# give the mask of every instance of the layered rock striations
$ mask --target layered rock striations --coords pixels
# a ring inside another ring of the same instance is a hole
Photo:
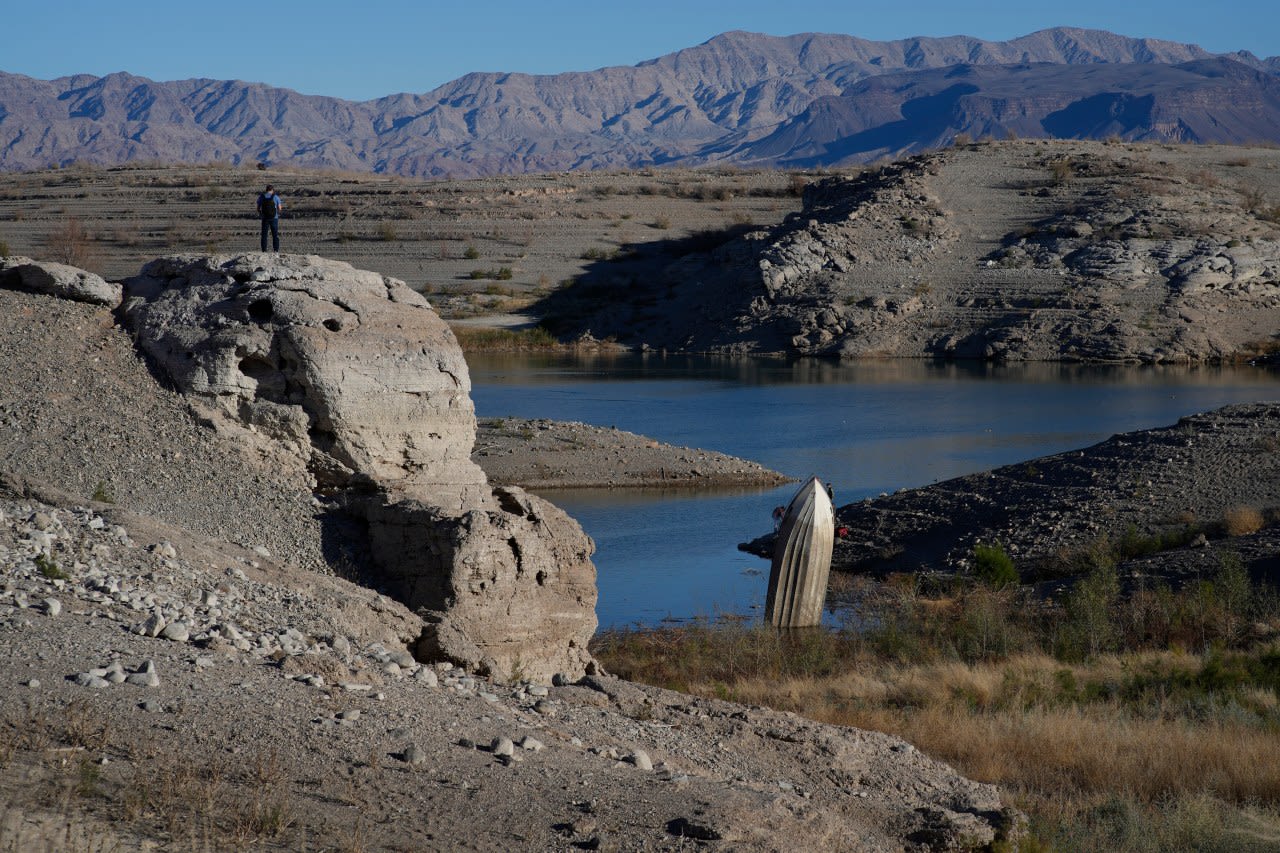
[[[430,627],[420,652],[502,676],[582,675],[591,662],[585,646],[595,627],[593,545],[577,524],[552,505],[514,487],[493,490],[470,456],[476,433],[468,370],[452,334],[423,298],[400,281],[314,256],[244,255],[158,258],[126,283],[122,313],[141,347],[180,390],[216,414],[218,420],[265,436],[306,459],[319,487],[337,491],[347,510],[367,526],[368,549],[390,590],[425,617]]]
[[[682,257],[648,280],[614,283],[604,270],[546,301],[547,313],[573,319],[556,327],[563,334],[613,335],[625,343],[676,350],[853,358],[888,357],[1071,361],[1194,362],[1249,357],[1272,348],[1280,316],[1280,210],[1272,202],[1280,188],[1270,176],[1280,161],[1274,150],[1182,148],[1078,142],[1005,141],[970,145],[924,155],[861,173],[818,178],[805,189],[804,209],[775,226],[731,234],[714,250]],[[1254,164],[1268,164],[1262,185],[1247,184],[1233,172]]]

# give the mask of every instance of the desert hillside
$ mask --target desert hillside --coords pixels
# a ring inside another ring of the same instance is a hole
[[[658,275],[628,278],[608,268],[598,268],[538,306],[560,334],[611,335],[626,343],[678,350],[828,356],[1090,361],[1204,361],[1248,357],[1275,350],[1280,318],[1280,154],[1275,149],[1044,141],[1008,141],[962,145],[873,169],[812,178],[804,193],[804,208],[776,226],[725,231],[721,245],[670,262]]]
[[[1274,348],[1280,294],[1280,155],[1271,148],[1023,140],[961,145],[879,168],[821,172],[640,170],[432,182],[320,172],[178,167],[77,168],[0,176],[0,251],[73,263],[120,280],[160,253],[251,250],[259,240],[251,202],[268,180],[285,196],[284,248],[338,258],[406,281],[448,319],[511,313],[531,315],[566,340],[590,337],[671,350],[860,357],[903,357],[1104,361],[1202,361],[1256,356]]]

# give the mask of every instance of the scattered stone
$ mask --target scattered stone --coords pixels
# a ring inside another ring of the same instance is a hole
[[[531,736],[527,735],[521,740],[520,745],[523,750],[534,752],[540,752],[546,747],[542,742]]]
[[[47,598],[42,601],[43,608],[46,614],[52,617],[56,617],[61,613],[62,607],[61,603],[58,599],[52,598]]]
[[[165,627],[166,623],[163,617],[158,613],[152,613],[150,616],[134,629],[135,633],[150,637],[157,637]]]
[[[639,769],[643,771],[652,771],[653,765],[649,756],[644,750],[635,749],[627,759]]]
[[[401,760],[411,765],[420,765],[426,762],[426,753],[415,744],[411,744],[403,750],[400,756]]]
[[[178,621],[167,624],[161,631],[159,635],[164,638],[176,642],[183,643],[187,642],[190,636],[190,629],[188,625],[183,622]]]
[[[491,752],[496,756],[501,756],[509,757],[514,754],[514,745],[510,738],[503,736],[493,738],[491,748]]]
[[[128,674],[124,679],[126,683],[144,687],[158,687],[160,683],[159,676],[154,661],[148,660],[134,673]]]

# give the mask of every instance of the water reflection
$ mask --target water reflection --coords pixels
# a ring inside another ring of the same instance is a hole
[[[1276,373],[1251,367],[1123,366],[944,364],[921,361],[834,362],[676,356],[649,353],[574,356],[502,354],[469,357],[478,415],[543,417],[617,427],[678,445],[708,448],[749,458],[799,479],[815,474],[835,484],[837,504],[1095,443],[1117,432],[1171,424],[1181,416],[1231,403],[1280,398]],[[602,626],[721,613],[756,613],[763,602],[767,564],[737,551],[735,545],[769,530],[772,507],[787,501],[795,485],[774,490],[717,492],[552,491],[545,494],[575,516],[597,542]]]

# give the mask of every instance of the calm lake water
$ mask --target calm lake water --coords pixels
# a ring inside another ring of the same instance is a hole
[[[1115,433],[1170,424],[1182,416],[1232,403],[1280,399],[1280,374],[1248,367],[1088,367],[1044,364],[999,366],[895,362],[842,365],[822,362],[639,355],[578,357],[496,354],[469,356],[477,415],[539,417],[617,427],[678,445],[713,449],[751,459],[800,479],[813,474],[833,483],[838,504],[1095,443]],[[575,517],[597,543],[600,625],[605,627],[762,612],[769,563],[737,550],[736,545],[771,530],[771,508],[788,501],[797,485],[777,489],[694,492],[678,490],[550,490],[543,494]]]

